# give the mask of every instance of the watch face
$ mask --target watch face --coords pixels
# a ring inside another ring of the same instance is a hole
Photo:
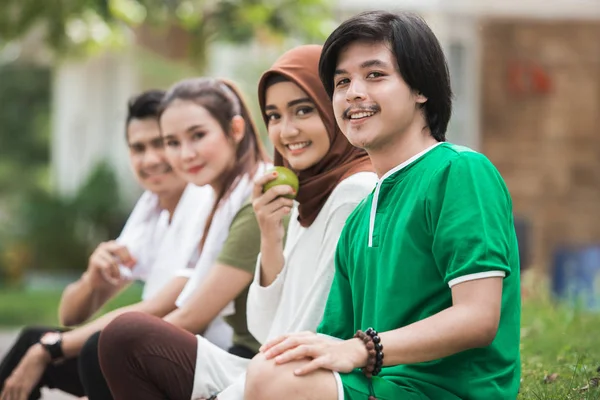
[[[40,340],[40,342],[46,345],[52,345],[57,343],[60,339],[61,338],[61,334],[57,332],[49,332],[42,336]]]

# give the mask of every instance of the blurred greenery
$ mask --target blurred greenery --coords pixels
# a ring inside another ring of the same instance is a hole
[[[13,212],[11,218],[6,221],[0,234],[0,240],[3,244],[1,265],[4,277],[7,283],[15,285],[20,283],[27,272],[32,270],[45,271],[67,271],[80,270],[86,266],[89,255],[99,242],[116,237],[120,231],[126,218],[126,213],[117,206],[120,202],[115,174],[107,163],[100,163],[92,172],[85,183],[73,197],[62,197],[40,188],[35,188],[21,194],[14,203],[8,206]]]
[[[15,64],[0,67],[0,148],[0,196],[38,187],[40,183],[47,180],[46,172],[50,154],[48,148],[50,129],[49,123],[50,101],[50,80],[51,74],[48,68],[30,65]]]
[[[547,280],[531,272],[525,281],[526,295],[523,301],[521,335],[522,381],[519,399],[544,400],[564,400],[571,399],[584,400],[600,399],[600,388],[597,383],[600,374],[597,370],[600,365],[600,348],[597,334],[600,330],[600,315],[595,313],[557,302],[551,298]]]
[[[58,307],[63,290],[31,291],[25,291],[7,288],[0,288],[0,328],[11,328],[34,324],[41,325],[58,326]],[[116,297],[107,303],[97,314],[98,316],[126,305],[132,304],[140,301],[142,290],[142,284],[136,283],[129,287]]]
[[[190,38],[189,47],[189,60],[200,69],[205,68],[208,44],[216,40],[245,43],[257,38],[261,40],[281,40],[285,37],[298,37],[309,41],[322,39],[331,31],[331,4],[325,0],[113,0],[46,0],[42,2],[35,0],[4,0],[3,11],[0,15],[0,39],[5,43],[25,37],[37,28],[41,30],[48,46],[60,53],[71,53],[83,50],[87,51],[108,46],[118,46],[124,44],[127,31],[144,25],[159,28],[176,28],[185,31]]]

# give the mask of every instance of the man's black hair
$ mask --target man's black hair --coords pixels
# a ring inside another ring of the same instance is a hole
[[[145,119],[149,118],[158,119],[159,113],[159,107],[165,95],[165,91],[154,89],[143,92],[128,101],[128,111],[126,121],[126,126],[127,128],[133,119]]]
[[[433,32],[422,18],[412,13],[393,13],[382,11],[371,11],[361,13],[345,21],[329,36],[324,45],[319,64],[320,78],[328,94],[332,97],[334,89],[334,76],[340,51],[354,42],[361,41],[387,44],[396,58],[398,71],[408,86],[428,99],[423,105],[426,121],[433,137],[439,141],[444,141],[452,107],[452,93],[447,63],[441,46]]]

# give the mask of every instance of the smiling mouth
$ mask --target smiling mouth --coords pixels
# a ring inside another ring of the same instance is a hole
[[[303,149],[309,146],[312,143],[309,141],[305,141],[307,142],[302,142],[284,145],[292,152],[297,151]]]
[[[359,108],[360,107],[350,107],[345,110],[343,115],[344,119],[358,122],[366,119],[371,117],[381,111],[380,107],[375,104],[370,105],[363,105]]]
[[[351,114],[349,117],[350,120],[358,120],[367,118],[372,116],[376,114],[376,112],[368,111],[370,112],[360,112]]]
[[[187,170],[188,172],[193,174],[197,173],[204,168],[202,167],[204,166],[196,166],[191,168],[190,168]]]

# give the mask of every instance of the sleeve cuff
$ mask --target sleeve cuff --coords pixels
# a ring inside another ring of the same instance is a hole
[[[456,285],[465,282],[475,280],[488,278],[493,277],[502,277],[502,278],[506,276],[506,271],[496,270],[494,271],[489,271],[477,273],[470,274],[462,276],[455,278],[448,282],[448,286],[451,288]]]
[[[263,286],[260,284],[261,268],[261,254],[259,253],[257,260],[254,279],[251,285],[253,291],[258,294],[263,298],[264,297],[266,302],[271,302],[271,300],[278,300],[282,287],[284,279],[283,276],[284,274],[285,264],[281,272],[279,273],[271,284],[267,286]],[[273,299],[270,297],[277,297],[277,299]]]

